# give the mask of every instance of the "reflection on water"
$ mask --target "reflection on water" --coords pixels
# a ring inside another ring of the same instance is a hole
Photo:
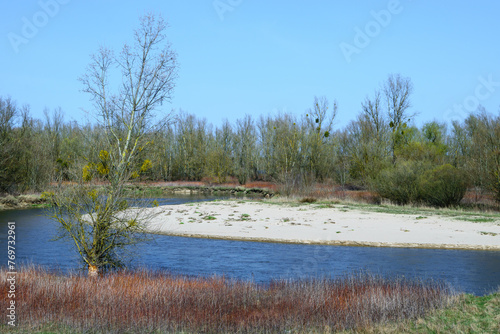
[[[133,267],[147,267],[155,269],[166,269],[172,272],[189,275],[224,275],[232,278],[249,279],[259,282],[267,282],[275,278],[334,277],[350,273],[354,271],[365,270],[387,276],[398,275],[444,280],[450,283],[459,290],[480,295],[491,292],[500,286],[500,251],[443,250],[427,249],[329,246],[282,244],[175,237],[155,235],[151,241],[137,246],[134,250],[136,256],[131,263]],[[31,263],[41,265],[51,269],[71,270],[79,267],[78,258],[70,242],[61,240],[51,241],[57,233],[57,226],[43,215],[43,209],[0,211],[0,248],[5,250],[5,266],[7,261],[7,221],[16,221],[16,255],[18,263]],[[214,199],[214,197],[178,196],[174,199],[161,199],[161,204],[178,204],[187,202]]]

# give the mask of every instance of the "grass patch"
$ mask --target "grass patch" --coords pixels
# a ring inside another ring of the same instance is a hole
[[[481,231],[480,233],[481,235],[496,236],[498,235],[498,233],[490,232]]]
[[[131,272],[124,271],[112,273],[98,278],[90,278],[79,275],[58,275],[39,269],[27,268],[18,271],[16,283],[16,309],[23,310],[14,332],[53,332],[58,333],[77,332],[144,333],[159,332],[180,333],[320,333],[351,329],[359,331],[381,323],[423,317],[431,311],[448,305],[453,298],[453,293],[443,284],[435,282],[425,282],[400,278],[388,279],[363,273],[337,279],[287,280],[274,281],[264,285],[252,282],[229,280],[220,277],[198,278],[171,275],[167,273],[142,270]],[[0,269],[1,289],[8,290],[7,269]],[[0,299],[0,307],[6,309],[9,302],[6,293]],[[2,324],[0,331],[7,328]]]
[[[480,223],[483,222],[494,222],[497,220],[493,218],[484,218],[462,217],[457,217],[457,219],[461,220],[465,220],[467,221]]]
[[[217,218],[213,216],[209,215],[202,218],[205,220],[216,220]]]
[[[500,292],[493,294],[479,297],[467,294],[459,296],[451,306],[443,309],[434,310],[426,316],[416,320],[380,325],[365,331],[360,331],[367,333],[500,333]],[[353,333],[353,331],[348,331],[347,333]]]

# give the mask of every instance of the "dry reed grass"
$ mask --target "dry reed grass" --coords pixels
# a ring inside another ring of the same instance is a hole
[[[203,278],[190,278],[145,270],[115,272],[96,279],[74,274],[68,275],[55,274],[39,268],[24,268],[17,273],[16,302],[18,313],[18,326],[29,331],[53,326],[79,332],[142,332],[242,333],[329,332],[346,329],[359,329],[379,323],[424,316],[428,311],[447,305],[454,295],[444,284],[403,279],[386,279],[364,273],[354,274],[346,278],[299,281],[275,281],[265,285],[225,279],[221,277]],[[8,302],[7,296],[6,269],[1,269],[0,276],[3,291],[0,306],[4,310]]]

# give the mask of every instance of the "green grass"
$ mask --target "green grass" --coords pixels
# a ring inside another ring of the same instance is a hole
[[[467,294],[459,296],[456,301],[452,306],[442,309],[434,310],[424,317],[419,319],[380,325],[373,327],[368,330],[361,331],[358,333],[500,333],[500,291],[496,293],[479,297]],[[345,333],[356,333],[353,330]]]
[[[31,204],[31,208],[35,209],[36,208],[49,208],[52,206],[48,203],[42,203],[38,204]]]
[[[470,221],[473,222],[481,223],[482,222],[494,222],[497,220],[493,218],[476,218],[462,217],[458,217],[457,219]]]

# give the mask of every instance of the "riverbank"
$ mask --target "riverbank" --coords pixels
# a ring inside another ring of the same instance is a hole
[[[230,200],[157,207],[149,209],[155,216],[149,227],[151,232],[179,236],[272,242],[335,245],[393,247],[405,247],[492,250],[500,250],[500,215],[427,209],[395,210],[388,208],[384,213],[381,206],[351,205],[340,203],[306,203],[271,201],[246,201]]]
[[[24,209],[37,208],[42,207],[46,205],[46,200],[42,198],[40,194],[26,194],[17,196],[8,195],[0,198],[0,211],[6,210],[17,209]]]
[[[190,195],[219,196],[242,196],[268,198],[272,197],[276,194],[272,187],[268,187],[267,183],[256,183],[245,186],[239,186],[231,184],[215,185],[208,185],[201,182],[152,182],[148,183],[132,183],[125,186],[124,196],[132,198],[160,198]],[[36,208],[48,206],[47,197],[43,195],[45,193],[33,193],[35,194],[8,195],[0,196],[0,211],[7,210]],[[51,193],[57,187],[54,185],[48,188],[47,193]],[[64,183],[62,187],[70,187],[74,185],[73,183]],[[95,187],[102,187],[98,183]]]

